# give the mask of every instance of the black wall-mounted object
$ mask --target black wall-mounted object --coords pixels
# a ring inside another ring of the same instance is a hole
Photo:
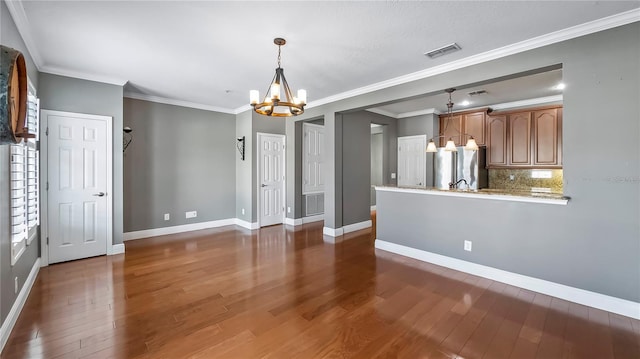
[[[237,139],[237,143],[236,145],[241,157],[240,158],[243,162],[245,159],[245,136],[243,136],[238,138]]]

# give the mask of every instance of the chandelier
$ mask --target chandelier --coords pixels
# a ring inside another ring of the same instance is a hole
[[[446,133],[447,128],[451,122],[452,113],[452,109],[454,105],[452,101],[451,95],[455,90],[455,88],[449,88],[444,91],[449,94],[449,99],[447,104],[447,108],[448,120],[444,130],[442,133]],[[465,135],[469,135],[469,139],[464,147],[467,150],[471,150],[476,151],[479,149],[474,137],[465,133],[458,131],[461,138]],[[439,138],[446,137],[443,135],[438,135],[438,136],[431,138],[427,146],[426,152],[437,152],[437,148],[433,138]],[[447,141],[445,147],[445,151],[457,151],[455,143],[451,137]]]
[[[260,99],[259,91],[255,90],[250,90],[250,103],[253,107],[255,112],[266,116],[287,117],[299,115],[303,113],[307,95],[306,90],[302,89],[298,90],[297,97],[293,96],[290,88],[285,77],[283,69],[281,67],[281,47],[286,44],[286,40],[282,38],[275,38],[274,42],[278,47],[278,59],[277,57],[278,66],[275,71],[275,75],[270,84],[269,88],[261,102]]]

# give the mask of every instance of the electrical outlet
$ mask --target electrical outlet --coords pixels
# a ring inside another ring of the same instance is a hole
[[[396,177],[396,173],[391,173],[391,179],[395,179]]]
[[[241,214],[244,215],[245,214],[245,210],[243,207],[241,210]]]
[[[287,207],[287,213],[291,213],[291,207]]]
[[[17,294],[18,290],[18,277],[15,277],[14,282],[14,294]]]
[[[165,213],[164,216],[164,220],[166,221],[170,220],[170,215],[169,213]]]
[[[467,251],[472,251],[472,242],[467,240],[465,240],[464,243],[464,250]]]
[[[197,216],[197,211],[191,211],[189,212],[185,212],[185,217],[188,218],[196,218]]]

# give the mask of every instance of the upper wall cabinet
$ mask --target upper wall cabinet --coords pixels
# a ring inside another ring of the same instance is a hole
[[[443,136],[440,140],[440,146],[443,147],[449,138],[453,139],[457,146],[464,146],[471,135],[473,136],[477,144],[481,146],[486,145],[486,138],[485,133],[486,129],[485,120],[486,115],[485,111],[474,111],[476,112],[459,113],[452,115],[450,119],[448,115],[440,115],[440,126]]]
[[[499,115],[497,116],[488,116],[487,119],[486,131],[488,144],[486,156],[487,160],[487,167],[498,167],[507,166],[508,162],[507,157],[507,115]]]
[[[533,112],[533,124],[534,134],[533,138],[534,146],[533,166],[561,166],[562,133],[562,128],[561,124],[562,118],[562,108],[557,109],[547,109]]]
[[[531,166],[531,112],[521,112],[508,115],[508,135],[508,164],[511,166]]]
[[[323,167],[325,151],[324,150],[324,126],[306,123],[303,123],[303,194],[321,193],[324,192],[324,176]]]
[[[562,168],[562,108],[556,107],[532,110],[488,115],[486,127],[487,139],[487,167],[492,168],[516,167],[521,168]]]

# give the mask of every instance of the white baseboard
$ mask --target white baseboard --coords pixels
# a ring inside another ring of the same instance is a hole
[[[372,221],[370,220],[343,226],[343,233],[348,233],[368,228],[372,226]]]
[[[325,226],[324,228],[323,226],[323,234],[331,237],[335,237],[343,235],[343,229],[342,227],[336,228],[330,228]]]
[[[256,222],[251,223],[237,218],[235,218],[234,221],[235,224],[242,227],[252,230],[257,229],[259,228],[259,224]]]
[[[302,224],[313,223],[313,222],[324,221],[324,214],[318,214],[320,215],[307,216],[302,218]]]
[[[600,309],[640,320],[640,303],[622,299],[565,285],[494,268],[421,250],[376,239],[375,248],[453,269],[504,283],[559,298],[565,300]]]
[[[115,255],[125,253],[125,247],[123,243],[119,244],[116,244],[112,245],[111,250],[111,252],[107,254],[109,255]]]
[[[376,210],[376,205],[372,205],[370,208],[371,212],[372,211]]]
[[[368,228],[372,226],[372,220],[368,220],[362,222],[346,225],[342,227],[336,228],[323,227],[323,234],[328,236],[335,237],[340,236],[344,234]]]
[[[298,226],[303,224],[303,219],[301,218],[294,219],[292,218],[285,218],[284,224],[287,225],[294,226]]]
[[[37,258],[16,299],[0,329],[0,352],[3,350],[8,340],[12,330],[23,308],[25,303],[34,283],[40,268],[40,258]]]
[[[236,218],[204,222],[182,225],[151,229],[129,232],[124,233],[124,241],[126,241],[143,238],[166,235],[198,230],[218,227],[237,224],[239,220]],[[240,221],[244,223],[248,222]]]

